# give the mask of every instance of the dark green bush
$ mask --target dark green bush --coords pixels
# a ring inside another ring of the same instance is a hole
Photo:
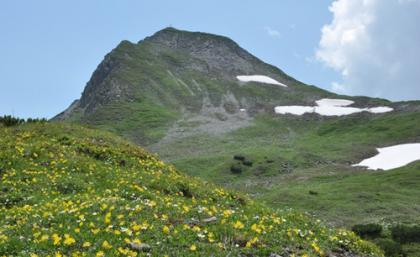
[[[364,238],[368,237],[371,238],[375,238],[379,237],[382,231],[382,226],[378,224],[370,223],[372,224],[357,224],[352,227],[352,231]]]
[[[398,243],[390,239],[379,239],[374,242],[384,251],[386,257],[398,257],[405,256],[401,245]]]
[[[234,155],[233,159],[241,161],[244,161],[245,160],[245,156],[241,155]]]
[[[253,164],[253,162],[249,160],[245,160],[241,163],[243,163],[243,165],[251,167]]]
[[[28,118],[27,120],[11,116],[12,115],[5,115],[1,117],[0,118],[0,124],[7,127],[21,125],[19,124],[28,123],[40,123],[47,122],[47,120],[45,118],[41,119],[36,119]]]
[[[181,192],[184,197],[188,197],[189,198],[193,197],[193,193],[188,184],[184,183],[177,183],[178,191]]]
[[[16,118],[10,115],[6,115],[2,117],[0,117],[0,123],[7,127],[18,125],[25,122],[24,121],[23,119]]]
[[[420,242],[420,226],[397,225],[397,226],[392,227],[391,230],[392,238],[396,241],[402,243],[409,243]]]
[[[230,171],[235,174],[239,174],[242,173],[242,167],[240,165],[236,164],[234,166],[233,164],[230,168]]]
[[[309,194],[312,195],[318,195],[318,192],[311,190],[309,190]]]
[[[34,118],[28,118],[26,121],[26,123],[43,123],[47,122],[47,119],[43,118],[42,119]]]

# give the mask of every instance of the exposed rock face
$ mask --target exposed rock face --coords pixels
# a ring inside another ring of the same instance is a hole
[[[181,33],[177,30],[172,28],[167,28],[144,40],[159,45],[163,45],[177,51],[185,51],[193,57],[201,60],[206,67],[208,72],[222,74],[230,78],[234,75],[241,74],[264,74],[275,76],[274,72],[274,67],[267,65],[249,53],[232,40],[228,38],[204,33]],[[266,73],[271,70],[273,71],[270,75]],[[204,71],[203,67],[199,68]],[[277,73],[280,70],[275,70]]]
[[[88,82],[80,100],[80,107],[84,109],[88,113],[93,113],[96,107],[114,101],[122,99],[130,99],[130,85],[126,84],[119,80],[116,76],[124,67],[124,63],[118,58],[117,50],[124,45],[133,45],[127,41],[123,41],[116,49],[107,55],[94,72],[91,78]]]

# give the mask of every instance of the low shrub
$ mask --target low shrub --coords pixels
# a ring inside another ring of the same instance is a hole
[[[382,231],[382,226],[378,224],[372,223],[368,224],[357,224],[352,227],[352,231],[364,238],[368,237],[371,238],[375,238],[379,237]]]
[[[245,160],[241,163],[243,163],[243,165],[251,167],[253,164],[253,162],[249,160]]]
[[[241,155],[234,155],[233,158],[235,160],[244,161],[245,160],[245,156]]]
[[[309,194],[312,195],[318,195],[318,192],[317,191],[309,190]]]
[[[7,127],[14,126],[21,124],[25,122],[23,119],[12,117],[14,116],[8,115],[4,115],[6,116],[0,117],[0,123]]]
[[[404,244],[405,243],[409,243],[420,242],[420,226],[419,226],[398,225],[391,228],[391,232],[392,238],[396,241]]]
[[[178,187],[178,191],[182,194],[182,196],[189,198],[191,198],[193,197],[193,193],[190,187],[187,183],[182,183],[180,182],[175,185]]]
[[[234,166],[233,164],[230,168],[230,171],[235,174],[239,174],[242,173],[242,167],[240,165],[236,164]]]
[[[398,243],[390,239],[379,239],[374,242],[384,251],[386,257],[398,257],[405,256],[404,253],[402,246]]]
[[[0,124],[7,127],[16,126],[25,123],[43,123],[48,121],[45,118],[41,119],[36,119],[28,118],[27,120],[11,116],[12,115],[5,115],[1,117],[0,118]]]

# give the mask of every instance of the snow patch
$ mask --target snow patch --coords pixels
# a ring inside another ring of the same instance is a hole
[[[343,99],[331,99],[325,98],[317,101],[316,100],[317,106],[276,106],[274,109],[275,113],[280,114],[285,114],[302,115],[306,113],[316,113],[325,116],[341,116],[348,115],[356,113],[364,112],[364,111],[377,114],[378,113],[384,113],[389,112],[394,110],[390,107],[379,107],[367,108],[347,107],[355,102],[354,101]]]
[[[279,82],[278,81],[267,76],[261,75],[239,75],[241,76],[237,76],[237,79],[242,82],[257,82],[261,83],[278,85],[281,86],[286,87],[288,86],[284,84]]]
[[[305,106],[278,106],[273,110],[278,114],[287,114],[302,115],[305,113],[313,113],[315,107]]]
[[[373,170],[377,169],[388,170],[397,168],[402,167],[410,163],[415,161],[420,160],[420,143],[413,143],[409,144],[403,144],[382,148],[377,148],[379,153],[375,156],[364,160],[358,164],[352,166],[361,166],[366,167]]]
[[[348,106],[354,103],[354,101],[343,99],[333,99],[326,98],[316,101],[317,105],[320,106],[334,106],[338,107],[343,106]]]
[[[374,113],[383,113],[393,111],[393,108],[389,107],[373,107],[375,108],[371,108],[370,107],[369,112]]]

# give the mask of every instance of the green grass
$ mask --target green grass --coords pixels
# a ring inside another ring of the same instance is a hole
[[[375,221],[395,223],[400,221],[420,222],[417,214],[420,209],[417,197],[420,193],[420,184],[419,163],[414,163],[406,167],[390,171],[371,171],[349,167],[349,166],[375,154],[375,148],[400,143],[420,141],[420,132],[418,128],[420,113],[394,113],[385,115],[356,115],[347,117],[326,119],[315,116],[300,117],[284,116],[275,117],[267,115],[259,116],[253,126],[241,129],[226,135],[216,136],[202,135],[175,140],[160,150],[160,156],[192,175],[201,177],[227,187],[247,193],[273,207],[287,206],[315,214],[336,225],[348,227],[356,223]],[[253,161],[253,167],[244,167],[241,175],[232,174],[228,168],[235,163],[232,157],[236,154],[242,154]],[[317,195],[309,195],[309,190],[316,191]]]
[[[158,139],[164,136],[167,129],[178,116],[176,112],[166,109],[161,106],[145,101],[138,101],[134,102],[119,102],[105,105],[97,111],[91,115],[83,117],[83,119],[87,124],[113,132],[124,136],[135,142],[154,142]]]
[[[251,200],[243,195],[185,175],[134,145],[109,133],[67,124],[24,124],[16,127],[0,128],[0,239],[0,256],[183,256],[225,256],[229,255],[266,256],[273,254],[294,254],[298,256],[340,255],[350,252],[363,256],[382,256],[381,252],[373,245],[362,240],[349,231],[330,228],[308,215],[288,210],[274,210]],[[128,245],[143,243],[149,246],[149,253],[134,250]],[[206,222],[206,218],[212,218],[212,222]]]

